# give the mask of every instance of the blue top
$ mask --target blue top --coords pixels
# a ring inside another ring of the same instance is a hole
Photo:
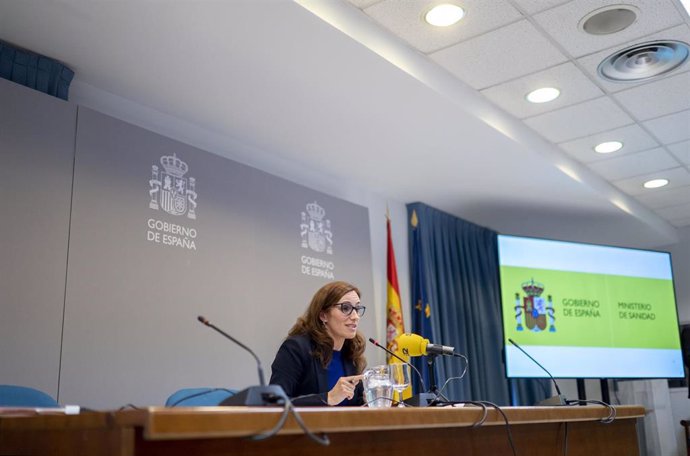
[[[287,337],[281,345],[271,366],[272,375],[270,380],[270,384],[280,385],[297,406],[326,406],[328,387],[328,368],[322,366],[320,358],[313,355],[316,345],[309,335],[296,335]],[[360,381],[355,388],[355,394],[349,405],[355,406],[364,404],[363,385]],[[341,357],[346,376],[355,376],[358,372],[356,366],[352,360]],[[294,399],[294,398],[307,395],[305,397]]]
[[[332,359],[328,366],[327,370],[328,374],[328,391],[330,391],[336,384],[339,378],[346,376],[346,375],[340,351],[333,350],[332,355]],[[346,399],[337,405],[349,405],[350,401]]]

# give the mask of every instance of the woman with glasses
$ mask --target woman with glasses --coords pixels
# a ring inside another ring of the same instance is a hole
[[[365,339],[357,330],[360,317],[365,313],[365,307],[360,304],[360,291],[354,286],[345,282],[333,282],[327,284],[317,291],[305,313],[300,317],[290,331],[288,336],[281,346],[272,365],[272,372],[270,383],[280,385],[296,405],[363,405],[362,375],[366,362],[363,354],[365,349]]]

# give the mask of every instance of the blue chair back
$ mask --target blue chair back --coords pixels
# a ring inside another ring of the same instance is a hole
[[[59,407],[57,401],[47,394],[43,392],[33,388],[15,385],[0,385],[0,407],[39,407],[54,408]]]
[[[165,404],[167,407],[186,406],[215,406],[230,396],[235,394],[236,390],[221,388],[207,388],[185,388],[177,391],[168,397]]]

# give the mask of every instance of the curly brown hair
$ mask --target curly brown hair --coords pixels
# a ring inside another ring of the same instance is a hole
[[[332,359],[334,341],[326,330],[319,317],[321,313],[334,306],[348,292],[355,291],[361,297],[359,289],[353,285],[342,281],[335,281],[327,284],[320,288],[314,295],[309,306],[303,315],[296,322],[289,332],[289,336],[300,335],[307,335],[311,338],[315,345],[312,356],[319,358],[325,369]],[[342,348],[341,353],[344,359],[351,360],[354,364],[359,375],[364,370],[366,363],[364,352],[366,343],[363,336],[358,331],[353,339],[346,339]]]

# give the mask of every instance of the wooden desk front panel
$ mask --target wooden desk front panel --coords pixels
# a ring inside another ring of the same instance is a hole
[[[333,409],[304,409],[301,414],[308,427],[316,432],[325,432],[332,442],[329,447],[320,446],[304,435],[293,418],[289,418],[280,434],[266,441],[248,441],[246,436],[271,429],[281,415],[279,410],[216,407],[181,409],[154,408],[121,412],[86,413],[76,416],[0,416],[0,456],[13,455],[127,456],[148,455],[182,456],[227,455],[341,455],[389,455],[393,453],[429,455],[512,455],[503,419],[494,411],[489,413],[484,425],[476,428],[471,427],[483,415],[479,409]],[[618,420],[604,425],[597,420],[608,416],[604,407],[532,408],[506,408],[517,452],[522,456],[558,455],[563,453],[566,422],[568,429],[568,456],[639,455],[635,420],[644,414],[643,407],[618,407]]]
[[[252,456],[267,455],[278,456],[301,455],[305,456],[342,455],[366,455],[417,454],[421,456],[468,455],[512,456],[505,426],[496,425],[477,428],[459,427],[332,433],[328,433],[331,443],[328,447],[321,446],[302,434],[276,436],[270,440],[255,442],[240,438],[189,439],[181,440],[145,440],[140,431],[136,438],[136,454],[155,456],[198,456],[245,455]],[[593,422],[576,422],[568,424],[568,456],[639,456],[636,432],[636,419],[627,419],[608,424]],[[510,425],[517,453],[523,456],[551,456],[563,454],[565,423],[546,423],[541,425],[527,424]]]

